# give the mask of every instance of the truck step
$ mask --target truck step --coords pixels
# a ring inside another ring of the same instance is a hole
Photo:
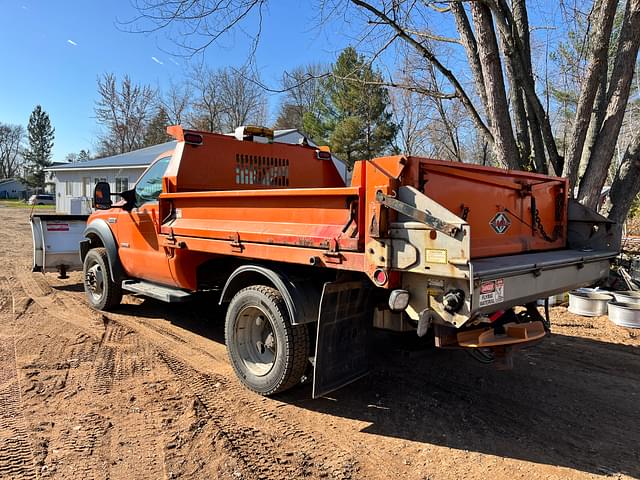
[[[138,280],[133,280],[129,279],[122,282],[122,289],[130,292],[152,298],[169,303],[175,303],[187,301],[192,298],[192,294],[179,289],[159,285],[149,282]]]

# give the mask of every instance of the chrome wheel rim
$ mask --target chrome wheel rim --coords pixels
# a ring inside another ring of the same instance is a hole
[[[101,267],[98,263],[93,263],[87,270],[85,277],[85,283],[87,290],[92,297],[94,301],[99,302],[104,294],[104,274]]]
[[[252,374],[256,376],[265,376],[271,371],[275,363],[277,348],[277,342],[272,323],[269,317],[261,308],[254,306],[246,306],[239,312],[235,330],[235,336],[237,343],[237,348],[239,356],[247,370]]]

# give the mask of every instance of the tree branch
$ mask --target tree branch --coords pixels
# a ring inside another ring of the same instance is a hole
[[[465,107],[471,116],[473,122],[486,139],[492,144],[494,143],[493,135],[481,118],[479,114],[468,95],[460,83],[451,70],[447,69],[429,49],[415,39],[407,32],[394,20],[387,15],[370,4],[361,0],[349,0],[354,4],[368,11],[388,25],[404,40],[416,49],[425,58],[432,63],[453,86],[461,102]]]

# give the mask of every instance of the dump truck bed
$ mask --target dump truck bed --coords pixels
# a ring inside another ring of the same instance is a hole
[[[409,157],[404,183],[415,187],[420,191],[469,223],[472,229],[471,248],[471,258],[477,258],[563,248],[567,240],[567,210],[568,192],[566,179],[526,172],[507,170],[490,167],[416,157]]]

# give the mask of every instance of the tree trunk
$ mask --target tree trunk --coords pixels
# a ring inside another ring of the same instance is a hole
[[[618,239],[621,234],[622,227],[626,218],[633,201],[640,190],[640,132],[638,132],[627,148],[611,188],[609,197],[608,212],[608,218],[617,223],[617,231]]]
[[[616,57],[611,77],[608,93],[608,107],[602,127],[597,137],[590,160],[580,185],[578,200],[583,204],[592,208],[596,208],[600,195],[601,190],[606,180],[608,169],[610,165],[626,109],[636,60],[640,43],[640,0],[628,0],[623,22],[621,28]]]
[[[584,145],[578,171],[578,179],[583,176],[592,154],[596,139],[603,123],[607,107],[607,91],[608,69],[603,69],[594,104],[593,112],[591,118]]]
[[[482,67],[478,53],[478,46],[466,13],[463,2],[452,2],[450,5],[460,37],[461,43],[465,50],[468,59],[472,74],[476,91],[481,100],[485,112],[488,110],[487,97]]]
[[[491,120],[491,128],[494,139],[494,151],[498,160],[511,169],[519,169],[520,165],[511,123],[503,78],[503,74],[491,12],[487,6],[479,2],[471,2],[471,9],[472,16],[478,39],[477,45],[484,78],[487,97],[487,115]]]
[[[580,92],[573,128],[573,133],[570,137],[562,176],[568,177],[571,190],[575,187],[577,181],[578,169],[591,118],[591,114],[602,74],[603,71],[607,72],[607,63],[609,43],[618,0],[602,0],[591,39],[592,46],[585,79]]]
[[[527,98],[525,105],[529,126],[529,130],[532,147],[532,155],[535,167],[538,173],[548,174],[548,163],[546,162],[544,142],[542,137],[541,128],[537,118],[533,112],[533,107]]]

